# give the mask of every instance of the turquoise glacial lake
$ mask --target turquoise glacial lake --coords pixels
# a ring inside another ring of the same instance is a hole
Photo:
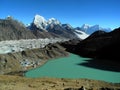
[[[83,63],[88,62],[85,60],[91,60],[88,58],[84,58],[74,54],[70,54],[69,57],[60,58],[52,60],[49,60],[47,63],[40,67],[30,70],[29,71],[25,73],[25,77],[33,78],[44,77],[59,78],[69,78],[76,79],[85,78],[97,80],[101,80],[109,82],[118,83],[120,83],[120,72],[109,71],[105,70],[98,69],[84,66],[85,65],[80,65]]]

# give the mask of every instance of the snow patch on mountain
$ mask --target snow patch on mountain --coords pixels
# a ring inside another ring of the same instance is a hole
[[[75,33],[78,37],[78,38],[83,39],[87,38],[89,35],[84,32],[79,30],[75,30],[74,34]]]
[[[30,26],[34,29],[32,30],[36,29],[34,30],[38,29],[36,30],[43,30],[45,31],[54,33],[58,35],[63,35],[63,33],[69,36],[69,34],[74,35],[75,37],[75,35],[80,38],[82,39],[86,39],[84,38],[88,37],[88,33],[89,35],[98,30],[108,31],[107,32],[111,31],[111,29],[109,28],[103,28],[98,25],[94,25],[94,26],[88,24],[84,24],[80,27],[73,28],[70,24],[62,24],[61,22],[54,18],[51,18],[47,20],[43,17],[39,15],[35,15],[34,21],[33,22],[33,26]]]
[[[62,27],[66,29],[75,29],[69,24],[62,24]]]
[[[49,24],[55,24],[53,25],[61,24],[59,20],[58,22],[58,20],[54,18],[50,18],[47,22]]]

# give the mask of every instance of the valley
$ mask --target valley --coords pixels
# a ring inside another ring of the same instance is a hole
[[[109,29],[101,28],[99,25],[91,26],[85,24],[81,27],[74,28],[69,24],[63,24],[55,18],[51,18],[47,20],[43,17],[39,15],[35,15],[34,19],[30,25],[26,26],[13,18],[10,17],[10,16],[5,19],[0,19],[0,89],[3,90],[27,90],[27,89],[31,90],[35,90],[41,88],[44,90],[91,90],[120,90],[120,81],[119,77],[120,71],[118,60],[120,57],[117,52],[120,50],[119,46],[120,44],[120,28],[116,28],[116,29],[110,32],[106,32],[111,30]],[[27,76],[26,72],[30,70],[37,69],[38,67],[44,69],[39,71],[36,78],[30,77],[32,78],[24,77],[25,74]],[[46,68],[46,64],[52,61],[52,66]],[[55,61],[64,62],[60,64]],[[51,77],[52,74],[55,74],[56,76]],[[42,71],[48,74],[46,76]],[[55,72],[48,72],[54,70]],[[58,68],[54,67],[55,64]],[[104,29],[100,31],[99,29]],[[91,60],[86,60],[89,58]],[[43,74],[40,78],[39,76]],[[57,71],[57,76],[56,74]]]

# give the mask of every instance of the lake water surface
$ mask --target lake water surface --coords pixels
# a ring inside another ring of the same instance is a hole
[[[70,56],[68,57],[61,58],[48,61],[47,63],[42,66],[35,69],[30,70],[27,72],[25,74],[26,77],[36,78],[41,77],[48,77],[63,78],[76,78],[74,79],[81,78],[85,78],[97,80],[103,80],[109,82],[120,83],[120,72],[107,71],[93,68],[82,66],[84,65],[80,65],[80,63],[82,63],[87,62],[85,61],[90,59],[88,58],[83,58],[79,56],[74,54],[70,54]]]

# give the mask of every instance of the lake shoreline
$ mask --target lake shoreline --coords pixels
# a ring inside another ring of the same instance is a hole
[[[76,60],[80,58],[78,57],[82,58],[80,56],[73,54],[70,53],[69,55],[70,57],[64,57],[62,58],[61,56],[61,58],[49,60],[41,66],[33,70],[31,70],[26,73],[26,75],[29,75],[26,77],[35,78],[39,78],[37,77],[43,78],[41,77],[60,78],[66,78],[70,79],[68,78],[75,79],[86,78],[94,80],[99,80],[109,82],[115,83],[118,82],[118,83],[120,82],[119,79],[119,75],[120,73],[118,72],[105,71],[101,70],[97,69],[99,70],[96,69],[83,66],[82,67],[82,63],[86,63],[86,60],[90,59],[88,58],[84,58],[84,60],[80,59],[82,60]],[[38,72],[34,75],[34,72],[32,71]],[[75,67],[75,68],[73,66],[71,66],[72,64],[73,62],[73,64]],[[47,65],[50,65],[50,67],[45,66]],[[71,71],[72,70],[73,74],[72,76],[71,73],[72,75]],[[73,57],[73,58],[70,56],[72,55]],[[72,58],[72,61],[71,59],[70,61],[71,57]],[[100,75],[103,74],[103,76]],[[70,59],[68,60],[65,59]],[[81,61],[81,66],[80,64]],[[65,74],[60,74],[63,73]],[[75,69],[73,69],[71,68],[73,68]],[[31,76],[32,74],[33,76]],[[64,60],[61,60],[62,59]],[[68,65],[70,66],[67,66]],[[43,73],[40,73],[41,72]],[[50,73],[47,73],[48,72]],[[31,72],[31,75],[30,74]],[[96,74],[97,73],[99,74]]]

